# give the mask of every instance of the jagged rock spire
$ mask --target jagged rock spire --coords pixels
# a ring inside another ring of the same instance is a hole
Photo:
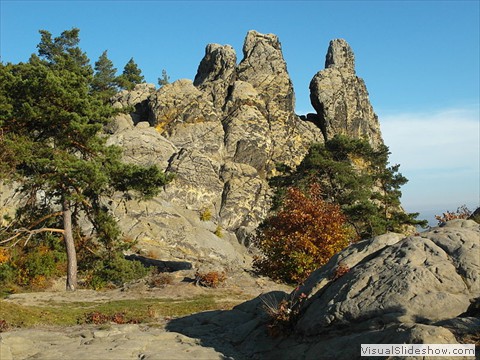
[[[278,121],[286,121],[288,116],[287,113],[293,113],[295,105],[295,97],[292,83],[287,70],[287,65],[283,57],[281,44],[277,36],[273,34],[262,34],[254,30],[247,32],[243,48],[243,53],[244,57],[237,69],[237,79],[243,81],[250,83],[257,91],[265,102],[271,119],[275,118]]]
[[[343,39],[335,39],[330,41],[329,47],[327,53],[325,63],[325,68],[346,68],[355,71],[355,61],[354,54],[349,44]]]
[[[233,84],[236,74],[236,52],[230,45],[208,44],[205,50],[205,55],[199,65],[195,79],[193,84],[201,90],[205,92],[216,108],[221,110],[225,104],[229,87]]]
[[[322,131],[326,140],[330,139],[336,135],[344,135],[354,138],[366,138],[374,148],[383,143],[378,118],[373,109],[369,100],[368,93],[364,81],[356,76],[354,53],[346,41],[342,39],[331,40],[326,57],[325,69],[318,72],[310,82],[310,96],[312,105],[316,111]]]

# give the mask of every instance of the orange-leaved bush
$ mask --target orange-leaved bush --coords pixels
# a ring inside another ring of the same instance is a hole
[[[314,183],[305,194],[298,188],[292,187],[287,190],[287,194],[279,211],[274,215],[266,219],[258,231],[255,241],[263,255],[254,259],[254,267],[262,273],[276,280],[280,280],[289,283],[299,283],[306,279],[314,270],[323,265],[336,253],[349,245],[354,236],[352,230],[346,225],[346,218],[337,204],[327,202],[322,199],[320,186]]]

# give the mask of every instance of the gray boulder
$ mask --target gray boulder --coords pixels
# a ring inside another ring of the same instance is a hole
[[[279,292],[268,293],[236,307],[231,311],[213,314],[204,313],[172,321],[168,328],[199,339],[207,345],[220,349],[231,349],[230,353],[239,352],[247,359],[346,359],[361,358],[361,344],[447,344],[468,343],[480,330],[480,320],[477,315],[480,295],[480,281],[478,277],[480,266],[480,225],[470,220],[456,220],[416,236],[407,237],[391,233],[351,245],[335,256],[325,265],[312,274],[303,285],[290,294]],[[277,337],[270,337],[267,330],[272,323],[265,306],[271,309],[281,309],[279,305],[283,299],[289,301],[292,318],[291,324]],[[299,296],[303,293],[306,300],[300,301]],[[347,271],[339,272],[340,267]]]
[[[309,297],[297,326],[297,331],[311,336],[329,332],[332,327],[346,326],[362,322],[393,323],[430,323],[458,316],[466,311],[470,304],[470,300],[480,295],[480,282],[478,278],[480,267],[479,250],[479,227],[460,228],[454,225],[466,225],[461,222],[423,234],[408,237],[374,252],[353,266],[349,265],[350,256],[346,256],[341,263],[349,267],[350,271],[340,278],[333,280],[332,273],[322,287],[317,285],[325,279],[325,269],[313,274],[306,285],[302,289]],[[361,243],[353,246],[353,248],[365,246]],[[334,261],[338,267],[340,263]]]

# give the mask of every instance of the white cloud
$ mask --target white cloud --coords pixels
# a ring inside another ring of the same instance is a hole
[[[401,163],[400,171],[411,181],[403,188],[402,202],[408,210],[423,209],[429,209],[442,206],[452,210],[465,203],[472,207],[478,206],[479,201],[480,135],[480,123],[478,106],[471,108],[445,109],[430,113],[406,113],[379,115],[383,137],[392,154],[390,158],[392,164]]]
[[[410,113],[384,116],[380,118],[382,134],[386,143],[392,152],[391,159],[402,164],[405,169],[439,169],[462,168],[476,166],[478,170],[480,133],[479,114],[473,110],[461,109],[449,109],[430,114],[422,113]]]

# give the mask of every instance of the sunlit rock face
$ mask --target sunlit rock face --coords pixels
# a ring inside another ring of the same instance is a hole
[[[356,75],[354,53],[345,40],[341,39],[331,40],[326,57],[325,69],[318,72],[310,82],[310,96],[312,105],[317,112],[318,120],[326,138],[329,139],[338,134],[346,135],[352,138],[366,138],[374,148],[383,143],[378,119],[370,103],[367,90],[364,81]]]

